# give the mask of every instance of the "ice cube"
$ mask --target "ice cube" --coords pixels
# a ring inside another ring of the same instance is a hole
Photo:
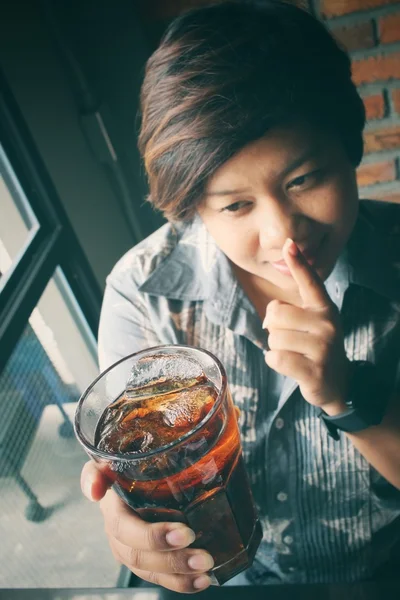
[[[211,386],[203,385],[179,391],[175,394],[170,394],[164,403],[160,404],[158,409],[163,413],[163,422],[170,427],[179,428],[186,428],[193,427],[199,423],[206,415],[214,404],[214,398],[211,394]]]
[[[207,414],[213,405],[217,396],[216,389],[204,373],[200,363],[184,354],[175,355],[166,353],[142,357],[135,365],[130,374],[124,393],[108,406],[98,427],[98,447],[105,450],[125,453],[138,453],[152,450],[166,445],[193,429]]]
[[[205,377],[202,367],[196,360],[183,354],[172,354],[165,353],[142,357],[133,367],[126,385],[125,396],[132,399],[148,397],[165,393],[194,385]]]
[[[116,408],[110,405],[106,411],[99,431],[98,448],[108,451],[115,451],[121,453],[140,453],[161,447],[177,439],[200,423],[212,408],[216,398],[216,389],[208,383],[195,386],[149,398],[133,399],[120,398],[114,404]]]
[[[145,452],[152,449],[152,444],[154,440],[154,436],[150,432],[140,431],[135,430],[134,432],[130,431],[121,437],[120,444],[119,452],[123,453],[134,452],[140,453]]]

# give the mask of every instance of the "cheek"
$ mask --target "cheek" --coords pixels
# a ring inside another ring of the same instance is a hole
[[[224,246],[220,245],[220,247],[223,251],[231,260],[237,264],[244,264],[255,257],[257,253],[258,243],[258,236],[247,233],[239,232],[236,234],[232,231],[225,241]]]
[[[219,247],[230,260],[240,266],[240,263],[244,264],[248,261],[253,259],[257,254],[259,239],[258,233],[248,228],[235,226],[235,223],[221,223],[217,224],[205,223],[209,232]]]
[[[317,220],[331,226],[334,230],[351,229],[357,214],[358,208],[358,194],[355,176],[349,173],[347,176],[342,176],[335,179],[328,185],[324,189],[315,200],[315,210],[318,214]]]

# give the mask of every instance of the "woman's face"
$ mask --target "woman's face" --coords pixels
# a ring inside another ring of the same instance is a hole
[[[355,170],[339,140],[335,137],[304,125],[273,129],[264,137],[250,144],[221,166],[209,180],[204,197],[198,209],[199,214],[208,230],[220,248],[238,269],[270,285],[269,290],[276,288],[289,295],[296,290],[296,285],[282,258],[282,248],[287,238],[292,238],[323,280],[329,276],[352,231],[358,212],[358,197],[355,174]]]

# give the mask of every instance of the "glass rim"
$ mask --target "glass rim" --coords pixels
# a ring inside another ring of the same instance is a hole
[[[108,460],[130,462],[136,462],[167,451],[179,445],[190,438],[196,433],[208,422],[218,409],[224,397],[227,386],[227,377],[225,369],[219,359],[212,353],[205,349],[193,346],[181,344],[165,344],[145,349],[128,355],[114,363],[101,372],[82,394],[80,398],[75,412],[74,425],[75,433],[76,437],[81,444],[91,455]],[[135,357],[159,350],[172,349],[194,350],[200,353],[205,354],[212,358],[216,365],[221,376],[221,387],[218,391],[218,396],[212,408],[207,414],[196,426],[176,440],[152,450],[138,454],[132,453],[124,453],[108,452],[100,449],[87,440],[83,433],[79,422],[79,418],[82,411],[83,404],[94,387],[107,373],[122,363]]]

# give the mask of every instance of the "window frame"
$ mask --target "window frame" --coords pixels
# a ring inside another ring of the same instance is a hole
[[[11,355],[26,325],[31,314],[41,297],[57,266],[60,267],[93,335],[96,339],[102,299],[102,290],[82,249],[21,113],[5,77],[0,69],[0,139],[5,153],[19,183],[25,194],[38,223],[38,228],[31,237],[20,257],[0,280],[0,374]]]

